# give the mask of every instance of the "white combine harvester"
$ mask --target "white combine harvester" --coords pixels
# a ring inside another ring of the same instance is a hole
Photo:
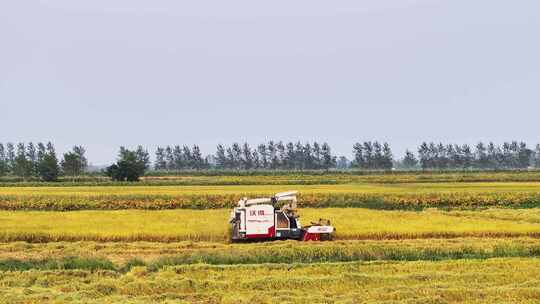
[[[238,202],[231,214],[230,222],[232,226],[232,232],[231,239],[234,243],[236,241],[259,240],[291,239],[308,241],[311,240],[316,241],[327,240],[331,240],[335,229],[330,225],[330,221],[326,220],[320,219],[318,223],[312,223],[310,226],[302,227],[296,213],[297,201],[296,197],[297,191],[292,191],[277,194],[269,198],[243,199]]]

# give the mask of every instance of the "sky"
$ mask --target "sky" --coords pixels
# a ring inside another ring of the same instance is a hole
[[[3,0],[0,4],[0,142],[53,141],[60,152],[74,145],[84,145],[93,164],[107,164],[115,160],[119,146],[133,147],[140,144],[152,151],[159,145],[198,144],[204,153],[214,153],[217,143],[248,142],[254,145],[273,139],[288,141],[328,141],[336,155],[351,156],[353,142],[371,140],[388,141],[399,158],[407,148],[414,150],[424,140],[475,144],[479,141],[525,140],[531,145],[540,142],[537,119],[540,108],[540,1],[464,0],[441,1],[433,0],[309,0],[241,1],[203,0],[197,1],[163,0],[150,1],[130,0],[55,1]]]

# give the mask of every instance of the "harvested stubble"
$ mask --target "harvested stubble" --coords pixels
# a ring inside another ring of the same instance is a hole
[[[39,211],[0,211],[0,220],[2,230],[0,240],[5,242],[16,241],[41,242],[62,241],[144,241],[169,242],[190,240],[195,241],[213,241],[224,242],[228,240],[228,220],[229,210],[219,209],[215,210],[171,210],[149,211],[134,210],[102,211],[47,212]],[[332,208],[312,209],[306,208],[299,211],[305,225],[322,217],[330,219],[337,230],[336,239],[403,239],[426,238],[486,237],[516,237],[523,236],[540,237],[540,224],[536,222],[540,215],[539,209],[518,209],[490,210],[486,213],[475,211],[444,211],[432,209],[419,212],[413,211],[390,211],[355,208]]]
[[[127,274],[106,270],[99,271],[77,270],[6,272],[0,274],[0,297],[8,303],[55,302],[118,303],[194,302],[207,303],[274,303],[278,302],[309,303],[353,303],[360,299],[364,302],[421,303],[492,303],[496,302],[513,303],[523,302],[534,303],[540,296],[539,281],[540,261],[536,259],[505,258],[486,260],[468,260],[433,262],[367,262],[308,264],[269,264],[222,266],[194,265],[168,267],[156,272],[144,267],[134,267]]]
[[[421,260],[482,259],[498,257],[540,257],[540,240],[531,238],[496,239],[492,238],[459,238],[457,239],[429,239],[366,241],[341,241],[312,243],[289,241],[243,244],[229,244],[185,241],[177,243],[127,242],[108,242],[104,243],[92,242],[59,242],[36,244],[19,242],[7,243],[0,243],[0,270],[55,269],[74,268],[77,264],[80,270],[96,266],[88,261],[99,261],[104,269],[116,269],[122,271],[136,265],[147,265],[151,269],[157,270],[167,266],[204,263],[209,264],[250,264],[273,263],[304,263],[387,260],[397,260],[410,261]]]

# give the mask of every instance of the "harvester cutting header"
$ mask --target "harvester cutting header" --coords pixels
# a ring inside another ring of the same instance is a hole
[[[231,214],[230,222],[232,226],[232,233],[231,237],[232,241],[255,240],[294,239],[307,241],[311,240],[315,241],[330,240],[335,229],[330,225],[330,221],[321,219],[317,222],[305,227],[302,227],[297,214],[297,191],[291,191],[289,192],[279,193],[269,198],[261,198],[251,199],[245,198],[239,201]]]

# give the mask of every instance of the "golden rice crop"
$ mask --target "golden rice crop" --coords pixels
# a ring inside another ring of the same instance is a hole
[[[291,187],[266,185],[268,186],[125,186],[47,187],[0,187],[0,210],[41,210],[144,209],[204,209],[227,208],[234,206],[239,199],[246,196],[250,197],[269,196],[277,192],[291,189]],[[362,207],[380,209],[404,209],[434,207],[474,208],[491,206],[520,207],[540,206],[540,183],[426,183],[410,184],[390,184],[304,185],[296,185],[292,188],[300,190],[299,203],[300,207]]]
[[[38,211],[0,211],[0,221],[2,228],[0,235],[0,241],[21,241],[38,242],[61,241],[147,241],[169,242],[189,240],[196,241],[226,241],[228,237],[228,220],[229,210],[216,209],[214,210],[165,210],[155,211],[135,210],[101,211],[48,212]],[[314,209],[306,208],[299,211],[304,224],[323,218],[329,218],[337,229],[336,238],[341,239],[394,239],[476,237],[495,237],[540,236],[540,224],[534,221],[523,220],[538,217],[538,209],[492,210],[490,218],[477,211],[452,211],[426,210],[421,212],[372,210],[357,208],[328,208]]]
[[[407,303],[535,303],[540,296],[539,280],[540,261],[536,259],[506,258],[502,259],[479,260],[400,262],[369,262],[302,264],[269,264],[222,266],[196,265],[174,266],[155,272],[143,267],[135,267],[125,274],[107,270],[95,271],[75,270],[7,272],[0,273],[0,298],[7,303],[83,302],[88,303],[176,303],[180,302],[219,303],[330,303],[380,302]]]
[[[511,238],[472,238],[441,239],[364,240],[336,240],[332,242],[300,242],[291,240],[285,241],[233,244],[210,242],[198,242],[188,241],[167,243],[149,242],[100,242],[90,241],[35,243],[18,242],[0,243],[0,269],[3,261],[13,260],[26,261],[39,261],[47,259],[61,259],[70,257],[99,258],[111,261],[119,268],[132,260],[137,259],[148,265],[173,265],[199,263],[224,264],[285,263],[305,263],[322,262],[388,260],[439,260],[473,258],[512,257],[540,257],[540,239],[527,237]]]

